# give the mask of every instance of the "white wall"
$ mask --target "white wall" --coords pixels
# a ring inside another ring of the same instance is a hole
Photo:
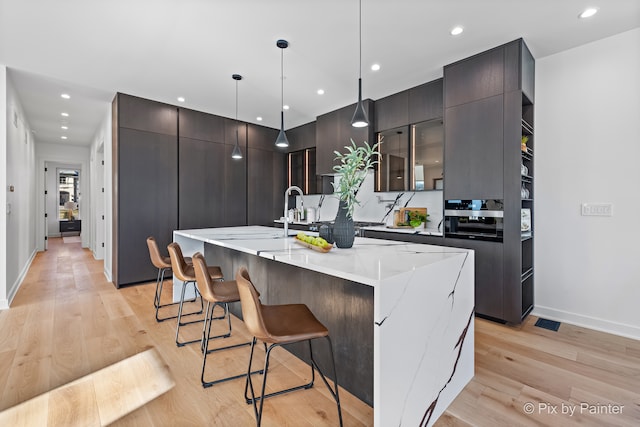
[[[640,264],[638,244],[640,240],[640,171],[640,28],[537,60],[536,65],[535,133],[535,216],[534,220],[535,244],[535,315],[640,339]],[[581,216],[581,203],[613,203],[613,217]]]
[[[107,279],[111,281],[111,222],[112,218],[111,207],[111,135],[112,131],[111,107],[109,103],[105,108],[104,119],[94,135],[90,150],[91,154],[91,191],[94,196],[91,207],[91,214],[94,219],[94,226],[92,230],[91,248],[96,259],[104,259],[104,271]],[[104,241],[104,247],[101,246]]]
[[[0,205],[1,210],[0,215],[0,309],[8,308],[7,287],[7,281],[8,275],[1,273],[7,271],[6,267],[7,263],[6,260],[7,238],[6,234],[7,226],[7,217],[5,208],[7,204],[7,173],[0,173]],[[0,63],[0,171],[7,170],[7,123],[9,123],[7,95],[7,71],[5,66]]]
[[[2,134],[6,138],[2,151],[6,157],[0,160],[0,164],[6,167],[6,174],[3,178],[5,205],[3,231],[3,251],[0,255],[5,263],[4,267],[6,272],[4,279],[4,285],[0,284],[0,308],[7,308],[22,281],[35,254],[35,230],[36,212],[34,200],[35,190],[34,157],[34,142],[31,130],[20,101],[4,66],[0,76],[4,86],[5,94],[3,98],[5,123]]]

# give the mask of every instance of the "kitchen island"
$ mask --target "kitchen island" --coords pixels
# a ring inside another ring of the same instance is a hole
[[[282,229],[250,226],[174,231],[174,240],[180,244],[186,256],[198,251],[204,253],[208,263],[221,266],[228,279],[242,266],[246,266],[264,304],[305,303],[328,328],[333,342],[340,385],[373,407],[375,426],[432,425],[474,375],[474,333],[473,329],[474,301],[474,254],[471,250],[362,238],[356,238],[353,248],[347,249],[334,248],[328,253],[317,252],[296,243],[293,237],[284,238]],[[299,357],[308,360],[304,346],[288,348]],[[330,366],[321,357],[326,352],[324,348],[317,349],[320,366]],[[234,307],[234,314],[241,315],[238,307]]]

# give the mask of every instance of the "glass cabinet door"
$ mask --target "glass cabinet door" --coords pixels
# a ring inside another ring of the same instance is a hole
[[[377,138],[381,155],[380,161],[376,167],[376,180],[375,191],[381,192],[404,191],[408,190],[409,182],[409,166],[410,162],[409,153],[409,136],[407,127],[402,127],[378,133]]]
[[[442,120],[438,119],[415,124],[411,126],[411,155],[413,166],[411,172],[410,189],[415,191],[426,190],[443,190],[443,152],[444,132]]]

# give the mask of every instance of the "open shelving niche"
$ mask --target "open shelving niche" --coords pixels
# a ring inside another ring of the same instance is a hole
[[[522,95],[522,135],[528,136],[526,151],[522,150],[522,164],[527,167],[528,171],[527,175],[521,175],[522,185],[529,191],[529,197],[521,197],[521,205],[522,209],[529,209],[531,214],[531,226],[529,232],[522,232],[521,245],[521,268],[522,272],[521,276],[522,296],[522,318],[526,317],[533,308],[534,262],[533,264],[534,208],[534,144],[533,105],[524,93]]]

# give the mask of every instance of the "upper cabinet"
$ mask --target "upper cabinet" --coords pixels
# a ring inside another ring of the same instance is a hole
[[[389,130],[403,126],[407,126],[409,123],[409,89],[401,92],[376,100],[375,118],[374,125],[376,133]]]
[[[442,189],[443,175],[443,79],[438,79],[376,101],[376,116],[375,127],[382,157],[381,162],[377,165],[375,191],[381,192],[394,191],[414,191]]]
[[[415,124],[411,126],[411,139],[410,152],[413,153],[413,168],[411,171],[409,187],[411,191],[432,190],[442,190],[443,186],[444,142],[444,132],[442,119],[435,119]]]
[[[410,158],[409,151],[409,127],[405,126],[378,133],[379,150],[382,156],[376,166],[376,170],[375,191],[382,192],[399,191],[403,191],[407,190],[409,183]]]
[[[287,130],[286,132],[290,145],[288,149],[289,152],[302,150],[316,147],[316,121]]]
[[[409,123],[414,124],[443,118],[444,111],[443,100],[443,77],[412,88],[408,92],[408,99]]]
[[[361,144],[365,141],[372,144],[375,140],[373,123],[366,127],[362,128],[356,128],[351,125],[351,120],[357,104],[353,104],[317,117],[316,126],[316,173],[320,175],[335,174],[333,169],[335,156],[334,151],[343,152],[345,146],[351,145],[351,139],[357,144]],[[374,121],[374,102],[368,99],[363,101],[370,122]]]

